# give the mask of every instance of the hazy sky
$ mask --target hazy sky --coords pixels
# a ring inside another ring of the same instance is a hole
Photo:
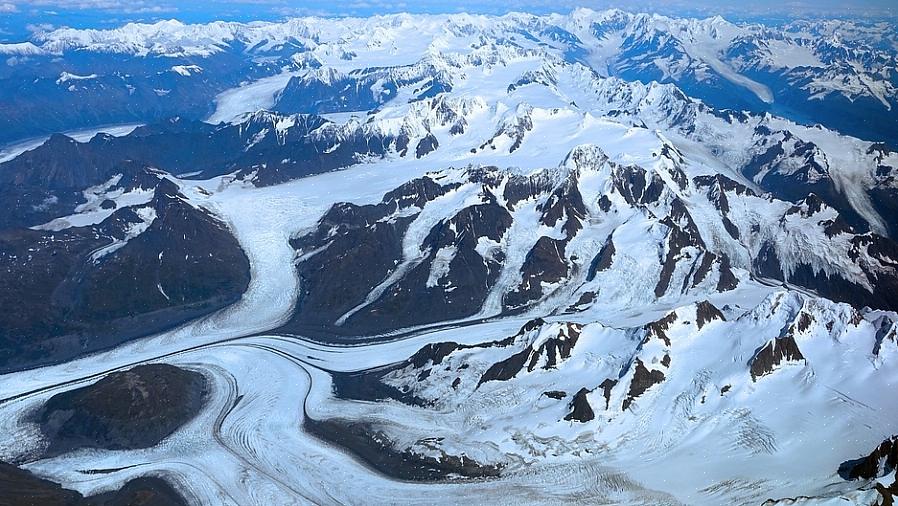
[[[358,16],[402,12],[465,12],[499,14],[514,10],[537,13],[566,12],[580,6],[598,9],[618,7],[626,10],[656,12],[675,15],[706,16],[718,14],[733,20],[764,18],[837,16],[864,17],[893,17],[898,15],[898,0],[603,0],[397,0],[166,0],[0,0],[0,41],[23,40],[33,31],[57,26],[90,27],[108,27],[131,21],[154,21],[160,19],[176,18],[188,22],[202,22],[220,19],[245,21],[254,19],[271,20],[291,16],[313,15],[328,16]]]

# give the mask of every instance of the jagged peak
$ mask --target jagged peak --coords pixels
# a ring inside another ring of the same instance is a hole
[[[550,339],[554,339],[560,341],[564,341],[578,338],[583,328],[582,324],[570,322],[544,322],[523,336],[530,348],[536,350],[542,346]]]
[[[726,319],[722,312],[713,304],[709,300],[705,300],[695,305],[696,317],[696,326],[700,329],[705,325],[715,320],[726,321]]]
[[[289,115],[266,109],[261,109],[254,111],[245,113],[237,117],[234,122],[237,123],[246,123],[250,124],[255,123],[274,123],[290,117],[295,117],[300,115]]]
[[[856,327],[863,324],[865,318],[862,312],[846,303],[836,302],[825,298],[807,295],[791,290],[776,291],[769,295],[751,311],[742,316],[756,322],[773,321],[780,322],[784,330],[788,330],[789,335],[801,335],[816,332],[823,332],[828,335],[837,336],[850,327]]]
[[[748,317],[757,322],[764,321],[775,316],[785,323],[787,321],[792,321],[804,305],[804,296],[797,292],[789,290],[781,290],[770,294],[763,299],[764,300],[742,318]]]
[[[44,143],[45,146],[67,146],[79,144],[77,140],[62,133],[53,133]]]
[[[580,172],[591,170],[597,170],[607,163],[609,158],[601,148],[593,144],[584,144],[575,147],[569,152],[562,164],[562,167]]]
[[[332,84],[346,78],[348,75],[332,67],[320,67],[310,69],[299,78],[295,77],[291,79],[300,79],[304,82],[319,82],[323,84]]]

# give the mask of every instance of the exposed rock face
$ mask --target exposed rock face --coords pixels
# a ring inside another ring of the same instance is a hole
[[[543,235],[529,252],[521,269],[522,281],[516,290],[507,295],[504,301],[507,308],[517,308],[525,305],[529,302],[539,299],[543,294],[542,283],[556,283],[567,277],[569,269],[565,259],[565,241],[550,238]]]
[[[726,230],[733,238],[738,240],[740,236],[739,228],[728,218],[731,211],[728,194],[730,192],[735,196],[740,196],[744,195],[755,196],[754,192],[742,184],[735,181],[721,174],[705,175],[693,177],[693,182],[698,190],[704,190],[708,199],[721,214],[723,218]]]
[[[526,135],[534,128],[532,113],[532,107],[528,106],[524,104],[520,104],[517,109],[516,114],[499,126],[491,138],[487,140],[477,148],[472,148],[471,153],[487,150],[497,150],[500,144],[511,143],[507,150],[508,153],[512,153],[519,149],[523,143]]]
[[[458,477],[475,478],[483,478],[500,476],[502,469],[501,465],[482,464],[471,458],[447,454],[441,450],[434,450],[441,455],[437,457],[398,447],[386,434],[367,423],[346,421],[338,419],[315,420],[305,416],[303,423],[304,429],[319,439],[344,448],[379,471],[395,479],[418,481],[433,481]]]
[[[571,412],[563,418],[568,421],[575,421],[583,423],[593,420],[595,417],[593,410],[588,401],[587,395],[589,394],[589,390],[582,388],[575,395],[570,405]]]
[[[794,264],[786,276],[782,267],[784,263],[777,252],[777,245],[773,242],[767,242],[761,248],[753,266],[761,276],[781,280],[811,289],[824,296],[833,300],[849,303],[857,307],[869,306],[875,308],[889,310],[898,310],[898,303],[893,295],[898,292],[898,245],[892,240],[874,234],[852,235],[849,240],[850,245],[846,253],[847,259],[854,264],[853,269],[861,271],[863,279],[847,279],[843,272],[836,271],[826,272],[806,262],[799,261]]]
[[[48,400],[37,415],[37,420],[44,435],[50,443],[47,453],[51,456],[79,448],[130,449],[151,447],[163,440],[194,416],[201,409],[206,393],[206,380],[201,374],[164,364],[138,366],[126,371],[113,373],[92,385],[58,394]]]
[[[338,126],[314,115],[283,116],[265,111],[244,117],[238,124],[210,125],[204,122],[174,119],[141,127],[123,137],[100,135],[83,144],[62,135],[54,135],[43,146],[0,165],[0,196],[15,203],[10,213],[0,213],[0,227],[37,224],[34,216],[43,217],[56,211],[56,216],[67,214],[59,211],[76,204],[83,189],[102,183],[117,174],[123,174],[125,180],[135,179],[138,169],[148,166],[174,174],[191,173],[206,178],[240,171],[243,176],[253,175],[256,185],[271,185],[356,164],[360,156],[380,156],[390,150],[395,141],[392,137],[355,128]],[[437,144],[434,138],[418,147],[422,155],[436,148]],[[52,197],[57,199],[44,208],[32,211],[31,206],[39,206]]]
[[[8,464],[0,462],[0,504],[11,505],[46,506],[184,506],[188,503],[173,488],[160,478],[150,477],[137,478],[126,483],[121,489],[88,497],[84,497],[76,491],[62,488],[59,484],[40,478],[29,472]]]
[[[515,354],[504,360],[494,363],[483,375],[480,379],[479,385],[490,381],[506,381],[514,377],[522,371],[530,356],[532,350],[526,349]]]
[[[408,359],[408,362],[415,367],[420,368],[430,363],[435,366],[441,364],[443,359],[454,351],[467,347],[453,342],[443,342],[441,343],[431,343],[418,350],[413,356]]]
[[[648,370],[640,359],[637,359],[633,377],[631,381],[627,396],[624,400],[622,406],[622,410],[627,410],[634,400],[643,394],[652,386],[662,382],[665,377],[664,373],[659,370]]]
[[[586,218],[588,213],[578,186],[577,171],[571,171],[558,186],[553,189],[547,200],[538,206],[536,210],[541,211],[540,222],[549,227],[554,227],[561,221],[566,240],[572,239],[583,227],[583,222]]]
[[[76,205],[85,203],[84,190],[106,184],[117,177],[114,187],[124,190],[151,189],[159,182],[156,172],[145,164],[125,158],[107,157],[93,153],[93,144],[82,144],[62,135],[53,135],[43,146],[0,165],[0,196],[7,205],[0,212],[0,229],[33,226],[48,222],[54,218],[71,214]]]
[[[653,338],[658,339],[664,342],[667,347],[671,346],[671,341],[667,334],[667,330],[670,328],[671,324],[677,320],[677,313],[672,312],[660,319],[645,325],[646,334],[644,343]]]
[[[361,76],[355,75],[346,75],[330,70],[323,70],[317,73],[313,71],[304,77],[292,77],[287,85],[277,96],[276,110],[287,113],[327,113],[373,109],[388,100],[394,98],[398,87],[396,81],[390,80],[383,84],[379,91],[375,91],[375,83],[384,76],[377,74]]]
[[[776,367],[785,362],[799,362],[805,360],[793,336],[788,335],[774,339],[770,341],[756,351],[749,363],[751,376],[754,382],[761,377],[771,373]]]
[[[314,253],[299,264],[300,275],[306,288],[300,296],[296,314],[288,328],[312,329],[326,327],[337,333],[358,331],[372,333],[467,316],[478,310],[499,273],[502,255],[484,257],[479,250],[481,240],[499,241],[511,223],[510,213],[492,200],[463,209],[453,216],[434,225],[424,237],[421,246],[423,258],[405,258],[401,239],[429,196],[452,191],[452,186],[435,186],[424,178],[387,195],[377,206],[336,205],[322,218],[316,231],[293,241],[294,246],[305,252]],[[398,279],[390,278],[397,269],[406,275]]]
[[[101,224],[57,230],[0,229],[0,284],[6,288],[0,292],[0,303],[5,309],[0,315],[0,372],[53,363],[110,347],[130,339],[153,333],[222,308],[238,300],[248,286],[250,275],[249,260],[226,225],[211,214],[189,204],[174,184],[165,179],[157,180],[152,200],[145,205],[118,209]]]
[[[413,88],[413,96],[409,102],[418,102],[452,90],[450,77],[432,65],[420,63],[409,67],[370,68],[361,69],[345,74],[330,68],[315,69],[302,76],[293,77],[276,98],[275,109],[285,113],[314,113],[319,114],[339,112],[366,111],[374,109],[396,98],[399,89],[405,87]],[[350,59],[356,55],[346,54],[345,58]]]
[[[880,355],[884,346],[894,346],[898,345],[898,321],[895,321],[886,316],[883,316],[875,322],[877,329],[873,351],[874,355]]]
[[[898,478],[890,484],[881,478],[895,469],[894,458],[891,466],[887,465],[888,452],[894,452],[896,437],[884,441],[876,450],[868,456],[858,459],[844,462],[839,466],[838,473],[844,480],[856,480],[860,482],[857,489],[832,495],[828,494],[816,497],[800,496],[796,498],[785,498],[777,500],[770,499],[764,502],[762,506],[775,506],[800,503],[852,503],[876,506],[894,506],[898,497]],[[865,502],[857,502],[857,497],[863,497]],[[873,490],[876,495],[871,497]]]
[[[670,287],[673,273],[683,258],[687,260],[699,256],[703,257],[698,269],[692,277],[691,286],[696,286],[706,277],[711,267],[711,263],[715,261],[717,257],[713,253],[707,252],[707,248],[688,210],[680,200],[676,198],[671,206],[671,215],[663,219],[662,223],[667,226],[669,230],[666,241],[666,254],[663,262],[661,274],[655,289],[655,295],[660,298],[666,294]],[[690,281],[688,275],[683,281],[684,285],[680,291],[685,292]],[[721,263],[721,271],[730,270]]]
[[[304,289],[294,315],[284,329],[331,339],[362,335],[375,336],[402,329],[483,314],[514,313],[542,305],[580,312],[602,303],[608,293],[641,301],[647,297],[674,301],[689,293],[728,292],[753,276],[778,279],[835,296],[852,304],[888,309],[895,303],[887,294],[898,287],[898,245],[873,234],[859,235],[841,225],[839,214],[821,200],[809,197],[798,205],[756,195],[746,187],[721,175],[686,177],[683,156],[665,143],[657,166],[648,169],[614,163],[594,145],[574,148],[562,166],[526,174],[489,167],[447,170],[415,180],[388,193],[378,205],[335,204],[312,231],[292,241],[299,254],[298,268]],[[648,256],[658,264],[645,266],[645,275],[629,277],[625,271]],[[602,187],[580,183],[596,179],[608,182]],[[718,317],[713,311],[701,317],[702,324]],[[533,237],[526,236],[535,226],[541,232]],[[696,198],[684,198],[682,191],[693,192]],[[576,297],[572,306],[561,295]],[[758,205],[772,212],[754,212]],[[820,242],[826,250],[808,246]]]
[[[610,405],[610,401],[611,393],[613,389],[617,384],[619,380],[605,379],[599,386],[602,390],[606,402],[605,409],[609,409]]]
[[[431,152],[438,148],[439,144],[435,136],[429,134],[420,141],[419,142],[416,148],[416,158],[421,158]]]
[[[299,264],[299,271],[306,287],[300,297],[296,315],[287,328],[300,328],[312,331],[326,326],[338,334],[357,331],[371,333],[467,316],[479,309],[498,275],[503,257],[500,252],[489,254],[481,249],[482,241],[499,242],[512,222],[509,212],[486,194],[483,203],[464,208],[431,226],[422,239],[420,258],[404,258],[403,235],[428,202],[457,188],[455,184],[441,185],[426,177],[407,184],[386,195],[380,204],[365,206],[337,204],[320,220],[317,230],[293,241],[293,245],[309,256]]]
[[[853,225],[866,227],[865,222],[852,207],[847,198],[837,189],[830,173],[830,168],[825,156],[815,144],[801,140],[788,131],[773,131],[765,126],[759,126],[755,133],[759,138],[752,150],[756,152],[752,159],[743,167],[742,172],[778,197],[790,201],[798,201],[811,194],[815,194],[828,204],[837,209]]]
[[[506,381],[516,376],[525,370],[530,373],[539,368],[546,370],[554,368],[570,356],[580,336],[581,325],[573,323],[560,324],[556,335],[542,340],[538,346],[531,346],[527,347],[504,360],[495,363],[489,367],[480,379],[479,385],[490,381]],[[508,346],[516,339],[535,332],[542,333],[545,323],[540,320],[534,320],[523,327],[516,336],[512,337],[510,342],[506,340],[494,342],[492,346]]]
[[[898,238],[898,188],[890,187],[885,184],[882,186],[874,187],[870,192],[872,201],[889,228],[888,231],[888,236],[893,239]],[[898,181],[898,168],[891,168],[887,169],[883,168],[883,178],[885,183],[894,185],[895,181]]]
[[[300,263],[299,268],[302,290],[299,296],[294,321],[300,321],[306,326],[325,326],[334,325],[336,320],[364,301],[370,291],[385,280],[402,255],[401,238],[413,218],[398,218],[392,222],[380,221],[386,210],[367,206],[357,206],[347,205],[335,206],[321,219],[318,232],[293,241],[293,246],[310,253],[325,247],[324,254],[314,254]]]
[[[614,258],[615,248],[612,238],[610,236],[597,256],[591,262],[587,276],[587,281],[592,281],[595,277],[597,273],[604,271],[611,267]]]
[[[0,462],[0,504],[12,505],[19,504],[26,504],[38,506],[62,506],[77,505],[83,498],[78,492],[62,488],[59,484],[41,479],[29,472],[8,464]]]
[[[158,478],[149,477],[135,479],[128,482],[118,491],[108,492],[85,498],[86,506],[182,506],[189,503],[181,495],[163,480]]]
[[[882,501],[881,506],[893,506],[898,496],[898,479],[893,484],[887,487],[881,484],[877,483],[875,487],[880,494]]]
[[[450,375],[446,385],[451,384],[453,390],[462,389],[470,393],[488,382],[506,381],[539,370],[546,371],[560,368],[571,357],[581,333],[582,325],[575,323],[550,323],[538,318],[524,324],[517,334],[498,340],[472,345],[464,345],[452,342],[430,343],[421,348],[407,360],[381,369],[354,374],[334,374],[334,382],[338,395],[367,400],[391,398],[414,405],[429,406],[435,403],[436,399],[418,397],[416,393],[405,387],[398,388],[387,379],[397,374],[408,375],[415,378],[416,383],[433,382]],[[505,350],[506,359],[494,360],[473,373],[469,363],[452,359],[457,354],[482,351]],[[550,391],[545,394],[552,398],[567,396],[565,392]]]
[[[716,320],[725,321],[726,319],[719,309],[708,301],[707,300],[699,303],[696,307],[696,322],[699,330],[706,324]]]
[[[523,176],[491,168],[472,168],[462,172],[450,171],[420,178],[389,192],[378,205],[359,206],[343,203],[332,206],[313,231],[291,241],[301,256],[298,268],[305,287],[293,318],[285,330],[333,336],[363,332],[368,335],[475,314],[491,294],[501,302],[504,312],[515,312],[544,301],[573,282],[591,281],[611,269],[617,250],[611,235],[601,249],[584,258],[567,250],[570,243],[588,231],[590,212],[578,185],[583,171],[610,171],[614,183],[611,190],[670,231],[665,245],[652,244],[647,247],[664,249],[663,267],[655,292],[658,297],[692,290],[707,279],[717,277],[719,290],[733,289],[737,282],[726,256],[709,252],[684,204],[673,197],[668,217],[656,219],[654,212],[663,212],[671,195],[660,176],[637,167],[622,167],[611,163],[598,149],[581,147],[569,154],[569,166]],[[540,225],[556,232],[523,241],[511,236],[517,210],[532,205]],[[505,262],[511,240],[526,242],[524,257],[508,267]],[[477,192],[464,206],[447,206],[439,202]],[[507,285],[496,286],[504,267],[516,271],[501,278]],[[414,240],[417,251],[409,248],[408,240]],[[681,177],[681,185],[690,184]]]
[[[658,202],[665,188],[664,180],[657,173],[648,173],[645,169],[635,166],[626,166],[617,168],[613,172],[613,185],[617,192],[631,205],[644,205]]]
[[[890,473],[898,467],[898,436],[894,436],[885,440],[867,456],[857,459],[844,462],[839,466],[839,474],[845,479],[850,480],[865,479],[865,480],[878,478]]]

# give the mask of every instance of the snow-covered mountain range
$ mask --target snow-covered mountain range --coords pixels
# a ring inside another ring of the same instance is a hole
[[[0,462],[0,480],[37,494],[67,494],[70,498],[125,497],[136,490],[180,504],[538,503],[705,504],[880,504],[898,494],[894,438],[898,433],[898,340],[898,115],[898,50],[892,24],[821,20],[769,26],[581,9],[566,15],[407,15],[331,20],[304,18],[277,23],[133,24],[112,30],[56,29],[25,43],[1,46],[0,104],[12,143],[0,156],[0,307]],[[135,419],[166,405],[164,420]],[[142,123],[110,130],[103,123]]]
[[[208,93],[233,85],[236,59],[241,62],[240,72],[276,73],[280,70],[320,65],[345,70],[412,64],[433,53],[462,50],[485,40],[583,62],[602,75],[649,82],[674,83],[683,90],[717,108],[771,112],[806,122],[817,122],[848,134],[895,144],[896,64],[895,25],[844,21],[797,22],[775,27],[755,24],[733,24],[719,17],[704,19],[674,18],[614,10],[598,12],[582,9],[567,15],[536,16],[520,14],[492,17],[462,14],[424,16],[398,15],[359,19],[298,18],[279,23],[214,23],[190,26],[174,20],[149,25],[131,24],[112,30],[63,29],[41,33],[31,42],[0,45],[0,53],[8,56],[9,69],[0,72],[0,78],[11,79],[4,89],[46,78],[45,93],[66,91],[84,98],[102,89],[138,95],[169,112],[165,104],[177,103],[182,110],[203,114],[184,100],[182,89],[188,89],[195,98],[202,87]],[[129,117],[153,115],[148,103],[145,111],[132,111]],[[72,117],[71,124],[84,123],[87,119]],[[67,65],[58,65],[61,55]]]

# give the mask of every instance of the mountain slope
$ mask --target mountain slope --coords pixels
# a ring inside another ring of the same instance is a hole
[[[512,313],[526,307],[537,307],[545,313],[562,310],[583,311],[593,307],[619,307],[685,299],[729,291],[758,277],[785,281],[835,299],[887,310],[898,310],[891,295],[898,287],[898,248],[891,240],[872,234],[856,235],[836,212],[812,196],[798,205],[762,197],[722,175],[689,177],[690,164],[671,147],[657,158],[651,169],[615,164],[597,147],[577,147],[560,168],[525,174],[486,168],[444,172],[419,178],[387,194],[378,205],[335,204],[311,233],[295,239],[303,288],[292,328],[327,335],[377,333],[447,320]]]

